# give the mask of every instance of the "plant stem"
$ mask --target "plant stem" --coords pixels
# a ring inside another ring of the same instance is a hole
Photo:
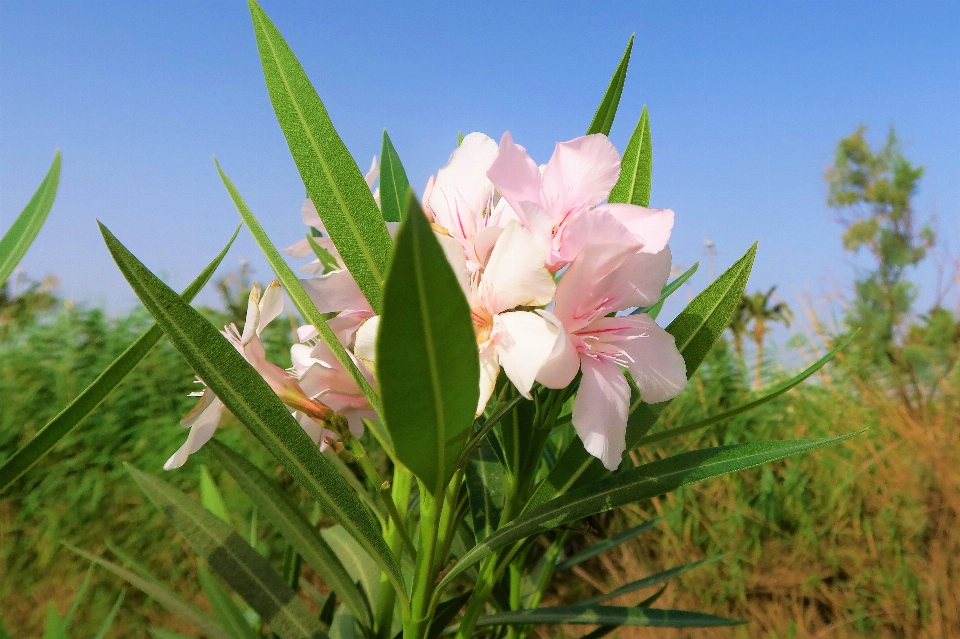
[[[416,557],[412,552],[412,545],[409,541],[407,522],[407,506],[409,502],[412,485],[412,473],[404,466],[398,465],[394,467],[391,501],[394,505],[398,503],[402,505],[402,512],[397,512],[397,518],[387,523],[386,540],[392,553],[400,560],[404,547],[408,544],[411,551],[411,556]],[[380,639],[389,639],[391,635],[396,594],[392,584],[387,576],[381,573],[381,578],[375,624],[377,635]]]
[[[412,593],[410,614],[404,624],[404,639],[421,639],[425,634],[429,626],[428,612],[435,588],[437,572],[435,565],[437,551],[439,527],[443,508],[443,498],[437,499],[429,493],[425,485],[420,484],[420,543],[418,552]]]

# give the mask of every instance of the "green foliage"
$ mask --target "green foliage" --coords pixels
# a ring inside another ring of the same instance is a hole
[[[26,206],[0,240],[0,284],[5,284],[41,229],[52,207],[59,184],[61,168],[61,154],[59,148],[55,153],[53,161],[45,177]]]
[[[587,135],[598,133],[609,135],[617,110],[624,85],[635,36],[631,35],[624,53],[612,78],[590,125],[587,130]]]
[[[433,495],[441,494],[457,469],[466,430],[473,424],[479,393],[479,361],[470,308],[444,252],[416,201],[410,197],[414,207],[406,216],[397,234],[396,247],[390,266],[384,298],[384,309],[377,340],[377,369],[383,395],[385,421],[392,438],[397,457],[418,477]]]
[[[302,179],[330,237],[374,310],[380,312],[382,289],[391,248],[391,241],[382,217],[359,168],[334,128],[323,104],[289,46],[266,14],[254,0],[248,0],[267,87],[276,115]]]
[[[646,106],[644,106],[638,123],[628,143],[621,160],[621,171],[619,179],[611,191],[609,197],[609,202],[620,203],[628,203],[645,207],[649,205],[652,182],[652,172],[653,166],[649,119]]]
[[[384,221],[400,222],[406,210],[406,196],[411,187],[399,157],[385,129],[384,128],[381,153],[380,190],[381,209]]]
[[[688,611],[642,608],[633,608],[606,606],[564,606],[560,607],[513,611],[488,615],[478,621],[477,626],[543,624],[574,624],[599,625],[669,627],[691,628],[739,625],[745,622],[738,620],[726,619],[706,614]]]

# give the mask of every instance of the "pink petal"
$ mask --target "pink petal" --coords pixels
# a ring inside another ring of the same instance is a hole
[[[548,321],[554,324],[559,330],[558,338],[550,355],[541,367],[535,379],[548,388],[559,389],[566,388],[575,377],[580,368],[580,357],[576,348],[573,344],[557,318],[549,312],[541,310],[537,312]]]
[[[542,186],[544,205],[557,219],[575,207],[588,207],[596,205],[607,197],[619,178],[620,168],[620,155],[604,134],[594,134],[558,144],[543,173]]]
[[[480,389],[476,416],[482,414],[495,388],[500,368],[498,350],[490,339],[479,347],[480,377]]]
[[[552,300],[556,285],[553,278],[545,267],[545,247],[527,230],[517,222],[510,222],[499,238],[491,254],[480,283],[480,296],[483,307],[492,315],[520,306],[544,306]]]
[[[522,215],[521,210],[521,202],[541,203],[541,176],[537,166],[527,153],[524,147],[515,144],[510,133],[506,132],[502,137],[496,158],[487,172],[487,176],[515,212]]]
[[[211,439],[222,417],[225,407],[221,400],[215,396],[211,390],[207,388],[196,406],[181,421],[181,425],[191,428],[186,442],[164,463],[164,470],[169,470],[180,467],[185,463],[189,455],[200,449],[205,443]]]
[[[669,209],[650,209],[629,204],[615,203],[606,203],[595,210],[609,213],[624,225],[643,245],[643,251],[647,253],[658,253],[667,245],[674,223],[674,212]]]
[[[493,340],[499,353],[500,363],[509,379],[523,396],[530,400],[530,390],[543,365],[551,355],[560,334],[560,328],[537,313],[520,311],[499,314],[494,319]]]
[[[630,325],[629,333],[631,338],[615,343],[629,355],[632,361],[628,363],[628,370],[641,391],[643,402],[656,403],[672,399],[683,391],[687,383],[685,363],[675,344],[675,339],[645,313],[617,319]]]
[[[320,313],[339,312],[346,310],[372,310],[349,271],[344,268],[319,277],[301,280],[302,285]]]
[[[368,188],[373,189],[373,186],[379,177],[380,171],[380,167],[376,156],[374,156],[370,167],[364,178]]]
[[[435,185],[436,177],[435,175],[431,175],[424,189],[421,205],[425,215],[430,222],[435,222],[435,216],[433,211],[430,207],[429,202],[433,189]]]
[[[613,273],[632,255],[636,253],[636,245],[628,243],[620,244],[592,244],[584,248],[562,276],[558,285],[553,312],[564,325],[568,332],[574,332],[585,326],[598,316],[602,316],[616,309],[610,308],[611,304],[610,294],[613,282],[605,278]]]
[[[612,471],[618,469],[625,446],[625,435],[629,410],[630,388],[619,366],[608,358],[583,357],[581,363],[583,374],[573,409],[573,424],[587,452],[601,460],[606,468]]]
[[[259,303],[259,309],[260,315],[257,330],[257,335],[260,335],[267,325],[281,313],[284,305],[282,289],[279,281],[273,280],[267,287]]]
[[[669,277],[672,258],[670,248],[666,247],[658,253],[652,254],[642,251],[628,258],[608,279],[615,279],[619,289],[615,294],[620,301],[616,310],[623,310],[633,307],[645,307],[653,305],[659,300],[661,292]]]
[[[636,240],[625,226],[613,216],[606,212],[597,209],[583,211],[573,216],[563,229],[559,238],[560,242],[555,244],[559,258],[566,263],[571,263],[578,256],[585,246],[592,244],[622,244],[635,246],[636,251],[643,247],[642,243]]]
[[[471,133],[464,138],[460,146],[454,151],[446,165],[438,171],[436,180],[429,199],[429,205],[433,212],[436,222],[450,231],[452,235],[470,239],[476,232],[477,221],[488,205],[494,188],[485,174],[496,156],[497,144],[483,133]]]
[[[302,222],[306,225],[312,227],[325,234],[326,230],[324,225],[311,199],[307,198],[304,202],[301,212]]]

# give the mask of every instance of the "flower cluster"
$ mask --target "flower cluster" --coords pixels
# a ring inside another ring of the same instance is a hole
[[[564,389],[581,374],[571,420],[587,451],[612,470],[620,466],[632,391],[623,371],[627,370],[645,402],[655,403],[674,398],[687,385],[685,365],[672,337],[644,313],[634,311],[656,303],[672,268],[668,242],[674,219],[673,211],[605,202],[620,175],[620,155],[604,134],[595,134],[557,144],[548,164],[539,167],[507,132],[498,143],[482,133],[467,136],[425,188],[423,208],[470,304],[481,365],[479,415],[485,408],[502,370],[523,397],[530,398],[535,382],[552,389]],[[253,342],[230,338],[276,390],[314,440],[320,442],[329,418],[304,405],[304,399],[345,417],[354,436],[362,434],[362,419],[377,417],[359,388],[311,326],[298,329],[300,343],[292,347],[293,368],[287,372],[246,354]],[[310,199],[301,213],[313,236],[286,249],[289,255],[303,258],[315,252],[311,242],[328,254],[331,260],[316,260],[303,268],[311,277],[301,282],[320,312],[331,314],[329,326],[373,385],[378,318],[336,252]],[[213,433],[194,427],[189,440],[167,465],[178,465]],[[184,425],[200,423],[207,412],[223,406],[206,391],[198,407],[185,418]],[[279,313],[261,310],[254,324],[260,327]],[[378,173],[375,159],[366,179],[372,190]],[[243,337],[254,334],[249,313]]]

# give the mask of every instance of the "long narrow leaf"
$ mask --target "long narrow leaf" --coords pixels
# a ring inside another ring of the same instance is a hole
[[[381,309],[382,290],[391,248],[391,240],[380,212],[359,168],[336,131],[321,100],[294,54],[274,24],[254,0],[248,1],[267,88],[279,123],[306,188],[333,242],[363,293],[377,314]]]
[[[706,428],[713,425],[754,409],[776,398],[797,386],[819,370],[830,361],[853,340],[858,331],[855,331],[815,363],[797,375],[778,386],[758,399],[731,410],[695,423],[645,436],[639,440],[638,446],[654,443]]]
[[[59,184],[61,169],[61,152],[57,149],[51,165],[45,177],[24,209],[0,240],[0,286],[3,286],[32,243],[42,227],[52,207]]]
[[[617,473],[556,498],[535,509],[528,511],[498,530],[465,554],[444,579],[441,585],[447,583],[471,565],[500,548],[575,520],[670,492],[682,486],[754,466],[847,439],[853,435],[845,435],[833,438],[787,441],[765,441],[695,450]]]
[[[267,383],[233,346],[204,318],[181,299],[131,254],[102,224],[102,234],[119,268],[146,308],[153,315],[172,343],[227,408],[247,427],[301,485],[347,530],[381,567],[402,597],[406,596],[399,564],[391,553],[378,527],[343,477],[320,452]]]
[[[63,545],[75,553],[93,562],[118,576],[154,599],[181,619],[202,633],[209,639],[234,639],[222,627],[207,614],[180,597],[167,588],[161,587],[118,565],[65,543]]]
[[[199,504],[166,483],[134,468],[128,464],[126,468],[140,488],[193,548],[247,603],[270,627],[272,632],[286,639],[317,639],[325,637],[318,621],[265,558],[255,550],[233,529]]]
[[[577,605],[593,605],[635,592],[642,589],[657,585],[704,565],[718,561],[721,557],[717,556],[663,571],[647,577],[629,583],[617,588],[612,591],[589,598],[578,603]]]
[[[370,385],[346,350],[329,327],[323,315],[318,311],[301,284],[299,279],[285,261],[271,241],[232,183],[215,160],[217,170],[241,217],[273,269],[285,290],[302,316],[316,328],[321,339],[325,342],[377,412],[380,413],[380,400],[376,392]]]
[[[423,481],[432,494],[440,495],[456,470],[463,443],[456,438],[473,424],[479,393],[479,361],[470,308],[454,273],[426,218],[410,193],[406,205],[411,207],[398,231],[384,296],[384,309],[378,334],[376,360],[384,407],[384,417],[398,459]]]
[[[607,89],[590,125],[587,131],[587,135],[598,133],[609,135],[617,110],[624,85],[635,35],[630,36],[626,49],[616,70],[612,77]]]
[[[146,331],[112,363],[66,407],[52,419],[0,467],[0,494],[43,457],[64,437],[80,424],[84,418],[94,411],[150,351],[163,335],[162,329],[156,323]],[[205,285],[221,263],[240,230],[239,225],[226,246],[183,292],[180,297],[188,304]]]
[[[692,301],[665,329],[674,336],[678,349],[685,361],[688,379],[692,376],[729,322],[748,280],[756,253],[756,242],[744,255]],[[599,461],[588,454],[579,440],[575,440],[566,449],[547,477],[539,486],[523,509],[528,511],[576,487],[603,477],[608,473]],[[654,405],[640,403],[633,406],[628,421],[626,436],[626,450],[632,450],[655,423],[668,402]]]
[[[260,639],[248,622],[239,608],[226,590],[217,582],[215,578],[202,564],[198,564],[198,576],[204,593],[220,623],[237,639]]]
[[[214,439],[206,445],[212,454],[239,485],[244,494],[252,500],[262,514],[273,524],[283,537],[324,580],[351,610],[355,617],[371,622],[364,598],[339,558],[317,531],[280,490],[273,485],[263,472],[243,456]]]
[[[126,589],[123,589],[111,608],[93,639],[105,639],[114,622],[126,595]]]
[[[621,159],[621,172],[618,181],[609,194],[609,201],[616,203],[627,203],[645,207],[649,206],[652,178],[652,145],[647,107],[644,106],[638,123],[630,139]]]
[[[569,624],[668,627],[709,627],[739,625],[745,622],[691,611],[630,607],[598,606],[563,606],[496,613],[482,617],[477,622],[476,626],[548,624]]]
[[[665,519],[664,517],[659,517],[654,519],[647,521],[591,546],[563,561],[557,564],[555,570],[560,571],[569,569],[585,561],[610,550],[621,544],[631,540],[657,525]]]
[[[379,189],[382,215],[385,221],[400,222],[406,210],[406,198],[410,185],[404,168],[385,128],[382,141],[380,178]]]
[[[88,587],[95,568],[95,564],[91,564],[66,614],[61,621],[57,632],[54,636],[55,639],[62,639],[67,636],[67,631],[71,622],[79,607]]]

